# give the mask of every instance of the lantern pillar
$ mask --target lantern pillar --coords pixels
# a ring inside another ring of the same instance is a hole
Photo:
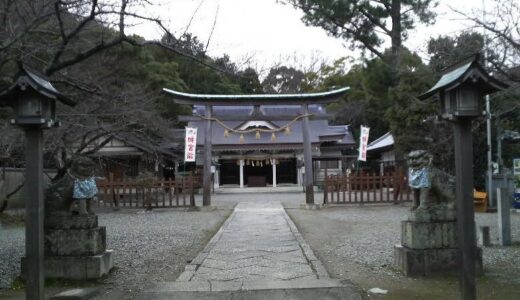
[[[43,179],[43,161],[42,157],[43,139],[42,128],[39,126],[28,126],[25,128],[26,138],[26,150],[25,199],[26,215],[25,222],[26,254],[27,280],[26,299],[33,299],[44,300],[44,266],[43,262],[44,252],[44,230],[43,232],[44,218]]]
[[[459,282],[461,294],[461,299],[476,299],[476,289],[475,278],[477,259],[477,251],[475,227],[474,216],[473,191],[473,155],[471,126],[472,122],[472,118],[460,118],[453,123],[455,146],[455,157],[456,179],[457,183],[456,188],[457,224],[457,233],[459,248]]]

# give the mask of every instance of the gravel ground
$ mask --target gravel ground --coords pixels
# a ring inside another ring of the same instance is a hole
[[[107,227],[107,248],[115,251],[114,263],[116,268],[110,275],[100,281],[105,289],[105,293],[117,292],[125,294],[124,298],[130,298],[133,292],[137,292],[153,282],[173,280],[182,272],[187,262],[197,255],[203,248],[231,211],[226,209],[207,212],[187,212],[171,210],[156,210],[149,212],[130,210],[108,213],[99,213],[99,224]],[[24,228],[20,226],[9,228],[4,227],[0,229],[0,291],[10,286],[12,279],[19,275],[20,269],[19,262],[24,250]]]
[[[393,206],[371,206],[359,207],[355,206],[326,208],[318,211],[312,211],[296,209],[286,209],[304,237],[324,264],[332,277],[348,279],[366,289],[376,287],[388,289],[390,293],[384,299],[449,299],[458,297],[457,281],[454,275],[445,275],[435,278],[408,278],[401,275],[394,264],[393,251],[394,245],[400,243],[400,221],[406,219],[408,207]],[[486,273],[478,281],[480,299],[520,299],[520,220],[520,214],[512,214],[513,247],[485,247],[483,257]],[[478,214],[476,217],[477,224],[490,226],[492,241],[495,245],[498,243],[497,214]],[[367,295],[368,298],[378,297],[373,295]],[[496,293],[502,296],[495,298]]]
[[[406,218],[408,208],[394,205],[335,207],[312,211],[298,209],[305,199],[302,193],[284,194],[252,194],[214,195],[212,202],[219,210],[208,212],[184,212],[172,210],[148,212],[129,210],[99,214],[100,224],[107,227],[108,247],[115,250],[115,263],[117,267],[111,275],[101,281],[105,290],[104,299],[128,299],[131,294],[156,281],[175,280],[188,262],[202,249],[238,201],[280,200],[304,237],[325,266],[332,277],[351,280],[365,289],[376,287],[384,288],[390,291],[384,299],[452,299],[458,296],[457,280],[453,275],[430,278],[408,278],[399,274],[393,263],[393,246],[400,242],[400,221]],[[520,299],[520,247],[520,214],[512,214],[513,247],[492,246],[484,249],[484,262],[487,274],[478,280],[479,291],[484,295],[478,299]],[[19,259],[24,253],[24,227],[4,227],[0,228],[0,290],[9,286],[12,279],[19,274]],[[477,214],[477,225],[490,225],[492,241],[496,246],[498,242],[496,214]],[[315,197],[317,203],[321,202],[322,195],[317,193]],[[369,294],[366,298],[378,298]],[[197,204],[202,199],[198,195]]]
[[[0,225],[0,290],[10,287],[12,279],[20,274],[20,258],[24,252],[24,243],[25,239],[24,234],[24,228],[19,226],[17,227],[7,227]]]

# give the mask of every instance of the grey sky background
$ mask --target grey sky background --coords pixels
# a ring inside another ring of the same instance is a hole
[[[152,16],[157,16],[164,20],[169,29],[178,36],[186,30],[196,35],[205,45],[211,35],[207,49],[210,56],[220,56],[225,53],[240,66],[252,66],[264,72],[277,63],[294,66],[304,69],[309,68],[313,62],[331,62],[344,56],[358,57],[360,52],[354,52],[347,47],[344,40],[327,36],[326,32],[319,28],[305,26],[301,20],[302,13],[289,5],[283,5],[274,0],[160,0],[148,13]],[[438,17],[435,24],[428,27],[421,25],[411,33],[404,45],[425,57],[427,40],[431,37],[456,34],[472,26],[450,10],[449,6],[468,13],[482,8],[482,0],[440,0],[436,10]],[[149,24],[136,26],[133,31],[149,39],[160,38],[161,30]],[[212,32],[214,22],[215,26]]]

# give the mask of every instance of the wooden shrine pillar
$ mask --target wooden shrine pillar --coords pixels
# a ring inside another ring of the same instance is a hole
[[[309,115],[308,104],[302,104],[302,114],[304,115],[302,123],[303,148],[304,152],[305,181],[306,204],[314,204],[313,176],[312,153],[310,137],[309,120],[308,113]]]
[[[239,179],[240,188],[244,188],[244,159],[240,159],[239,174],[240,178]]]
[[[204,141],[204,156],[203,179],[203,206],[211,206],[211,172],[212,150],[212,120],[211,122],[212,114],[212,105],[205,105],[205,113],[206,121]]]
[[[273,163],[271,164],[272,166],[272,188],[277,187],[277,165]],[[271,161],[274,162],[274,160]]]

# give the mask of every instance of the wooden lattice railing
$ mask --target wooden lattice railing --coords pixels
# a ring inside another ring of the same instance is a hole
[[[403,172],[396,172],[383,175],[375,174],[365,174],[335,175],[325,176],[324,185],[324,203],[343,204],[351,204],[355,203],[359,204],[370,203],[399,203],[405,201],[411,201],[412,197],[411,192],[407,184],[407,179]]]
[[[98,189],[97,202],[98,206],[141,208],[182,207],[195,206],[194,194],[199,185],[199,178],[191,175],[185,177],[181,177],[175,180],[164,180],[156,179],[146,182],[135,180],[105,180],[97,182]]]

